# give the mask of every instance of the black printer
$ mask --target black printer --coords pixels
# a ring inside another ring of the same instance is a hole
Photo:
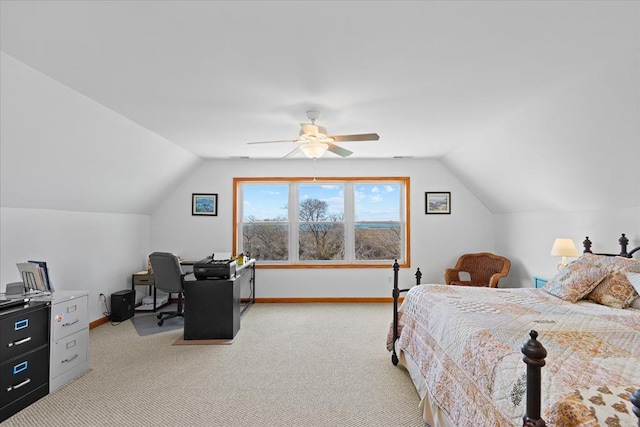
[[[205,258],[195,263],[193,267],[193,272],[197,280],[212,279],[228,279],[235,277],[236,267],[236,260],[217,260],[210,258]]]

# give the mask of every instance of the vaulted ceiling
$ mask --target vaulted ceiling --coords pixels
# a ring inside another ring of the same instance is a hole
[[[74,1],[1,1],[1,51],[203,159],[253,158],[277,160],[293,148],[291,143],[247,145],[250,141],[294,139],[307,110],[321,111],[320,122],[333,134],[378,132],[380,141],[341,143],[355,153],[349,158],[386,159],[396,156],[439,159],[494,212],[554,209],[567,210],[596,209],[606,203],[640,206],[640,88],[640,7],[637,1],[241,1]]]

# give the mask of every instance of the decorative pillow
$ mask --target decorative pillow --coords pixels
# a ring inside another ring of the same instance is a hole
[[[558,400],[544,415],[549,424],[560,426],[633,426],[636,419],[632,411],[633,406],[630,400],[630,396],[635,390],[635,386],[624,387],[620,386],[614,387],[601,386],[577,389],[572,393]]]
[[[569,302],[575,302],[581,299],[592,291],[602,280],[608,273],[606,270],[587,263],[576,260],[559,271],[543,288],[548,293]]]
[[[615,272],[609,274],[587,295],[587,299],[613,308],[627,308],[634,300],[640,296],[627,279],[624,273]]]
[[[593,265],[600,268],[603,268],[611,272],[633,272],[640,273],[640,261],[631,258],[627,258],[619,256],[611,256],[597,255],[586,253],[577,258],[575,262],[582,262]]]
[[[625,275],[630,284],[635,288],[636,292],[640,293],[640,273],[628,272]]]

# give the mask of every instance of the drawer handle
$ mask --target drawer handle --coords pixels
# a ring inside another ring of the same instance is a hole
[[[26,370],[28,367],[28,361],[25,361],[23,362],[13,366],[13,375],[15,375]]]
[[[63,359],[61,363],[65,363],[70,362],[76,359],[77,357],[78,359],[78,354],[76,354],[70,358],[64,360]]]
[[[12,392],[10,391],[16,390],[30,383],[31,381],[31,379],[27,378],[27,379],[20,383],[16,385],[8,387],[7,390],[7,392]]]
[[[28,327],[29,325],[29,320],[28,318],[15,322],[14,325],[14,330],[20,330]]]
[[[23,344],[28,342],[33,338],[29,337],[24,338],[24,339],[8,343],[7,346],[10,347],[11,347]]]
[[[72,325],[79,322],[79,319],[77,319],[72,322],[62,324],[63,327],[67,326],[71,326]]]

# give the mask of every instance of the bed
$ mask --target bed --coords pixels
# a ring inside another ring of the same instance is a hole
[[[386,339],[394,363],[406,367],[420,397],[424,420],[433,427],[472,426],[640,426],[640,296],[636,290],[640,276],[640,262],[631,258],[640,248],[627,252],[628,239],[622,234],[619,254],[593,254],[588,236],[584,243],[585,253],[556,274],[544,288],[481,288],[435,284],[420,284],[420,270],[416,274],[416,285],[407,289],[398,288],[398,265],[394,263],[394,319]],[[399,307],[399,295],[405,292],[406,296]]]

